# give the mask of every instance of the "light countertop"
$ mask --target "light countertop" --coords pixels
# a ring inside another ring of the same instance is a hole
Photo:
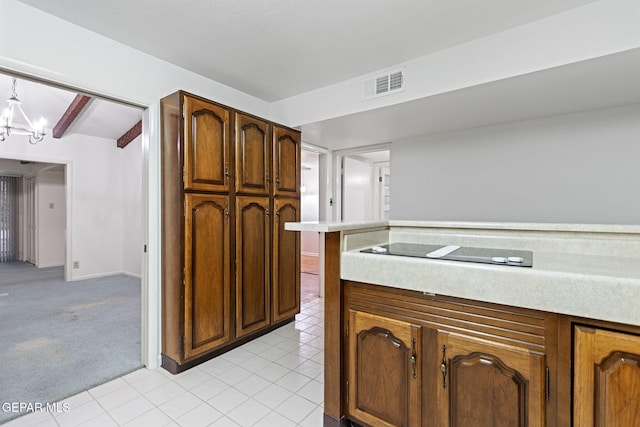
[[[629,225],[512,223],[469,223],[429,221],[362,221],[339,223],[287,223],[285,229],[299,231],[342,232],[341,279],[368,283],[489,302],[640,326],[640,226]],[[465,262],[361,253],[359,249],[393,242],[403,242],[528,250],[533,251],[533,267],[516,267]]]

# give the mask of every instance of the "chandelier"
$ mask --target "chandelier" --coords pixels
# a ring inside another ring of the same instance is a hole
[[[12,92],[11,97],[7,100],[8,106],[3,112],[0,118],[0,141],[4,141],[6,137],[13,134],[29,136],[29,143],[34,144],[42,141],[45,135],[44,130],[45,121],[42,117],[34,126],[22,109],[20,100],[17,98],[16,89],[17,82],[16,78],[12,78]],[[13,124],[14,114],[16,107],[29,127]]]

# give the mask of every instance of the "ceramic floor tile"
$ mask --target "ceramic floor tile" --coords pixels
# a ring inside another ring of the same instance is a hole
[[[257,375],[252,375],[234,385],[234,387],[245,394],[249,396],[253,396],[271,384],[272,383]]]
[[[124,387],[129,384],[121,378],[116,378],[116,379],[95,387],[89,390],[89,393],[95,398],[111,393]]]
[[[104,408],[104,409],[108,411],[113,409],[135,398],[140,396],[141,394],[130,385],[126,384],[125,386],[108,394],[103,395],[94,399]]]
[[[206,401],[223,392],[231,387],[231,386],[221,381],[216,378],[211,378],[203,383],[191,389],[190,388],[190,392],[195,395],[202,400]]]
[[[223,414],[227,413],[248,399],[249,399],[249,396],[233,388],[229,388],[229,389],[223,392],[222,392],[206,402]]]
[[[272,363],[264,367],[261,371],[257,372],[257,376],[258,375],[265,379],[269,381],[274,382],[278,380],[290,372],[291,370],[283,366],[276,363]]]
[[[296,427],[296,423],[288,419],[277,412],[273,411],[268,414],[254,425],[254,427]]]
[[[296,368],[306,361],[307,359],[294,352],[288,353],[283,356],[274,362],[286,368],[292,369]]]
[[[276,384],[272,384],[254,396],[254,399],[262,403],[270,408],[274,408],[278,406],[293,395],[294,393]]]
[[[243,368],[238,366],[234,366],[228,370],[215,376],[218,379],[230,385],[233,385],[252,375],[253,373]]]
[[[108,412],[119,424],[124,424],[153,409],[154,405],[144,397],[140,396]]]
[[[180,395],[160,405],[160,409],[174,420],[180,417],[203,403],[200,399],[191,393],[187,392]]]
[[[313,411],[298,424],[301,427],[323,427],[324,423],[324,412],[322,406],[317,406]]]
[[[69,412],[63,413],[55,417],[57,423],[62,427],[73,426],[77,426],[97,417],[106,412],[97,402],[92,399],[92,400],[76,407],[70,406]]]
[[[155,405],[157,406],[176,398],[182,394],[187,393],[187,390],[182,387],[174,382],[171,381],[145,394],[144,396]]]
[[[78,427],[118,427],[118,423],[107,413],[103,413],[103,414],[89,420],[83,423],[78,425]]]
[[[312,379],[296,372],[291,372],[276,381],[276,385],[277,384],[289,390],[290,391],[295,392],[299,390],[309,382]]]
[[[213,427],[236,427],[240,426],[229,418],[225,416],[215,421],[209,426]],[[246,426],[242,426],[240,427],[244,427]]]
[[[124,424],[125,427],[157,426],[165,426],[173,422],[170,417],[157,408],[154,408],[148,411]]]
[[[320,373],[324,371],[324,365],[311,360],[306,360],[294,369],[294,371],[310,378],[314,378]]]
[[[227,416],[241,426],[251,426],[257,422],[271,411],[271,409],[257,401],[251,399],[246,401],[228,413]]]
[[[263,352],[260,356],[271,361],[277,361],[279,360],[288,353],[286,350],[281,349],[277,347],[271,347]]]
[[[253,373],[257,373],[273,362],[260,356],[255,356],[243,363],[242,367]]]
[[[35,412],[23,415],[8,422],[3,425],[5,427],[31,427],[33,426],[47,423],[55,426],[59,425],[55,421],[53,416],[51,413],[44,411]]]
[[[241,346],[230,351],[220,356],[221,357],[237,365],[242,366],[245,361],[255,356],[255,353],[249,351]]]
[[[176,420],[178,424],[182,426],[197,427],[201,426],[204,427],[209,425],[221,418],[224,415],[206,403],[202,403],[202,404],[180,417]]]
[[[199,385],[203,383],[212,377],[207,371],[199,367],[195,367],[181,374],[175,375],[171,380],[184,388],[188,390]]]
[[[318,406],[304,398],[294,394],[275,409],[275,411],[297,423],[299,423],[309,415],[309,414]]]
[[[153,374],[145,375],[139,378],[135,378],[135,381],[131,382],[131,386],[139,392],[144,394],[165,384],[170,381],[170,379],[158,371],[154,371]]]
[[[324,384],[318,381],[313,380],[315,381],[311,381],[298,391],[295,393],[301,396],[314,403],[319,404],[323,403],[324,399]]]

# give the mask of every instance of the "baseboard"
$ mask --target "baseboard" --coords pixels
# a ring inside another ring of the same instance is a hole
[[[122,274],[123,274],[130,277],[134,278],[141,279],[141,275],[140,274],[136,274],[128,272],[122,272]]]
[[[43,268],[58,267],[64,267],[64,264],[59,264],[55,263],[57,264],[41,264],[37,265],[38,270],[39,269]]]
[[[95,274],[79,276],[74,276],[71,280],[71,281],[75,281],[86,280],[105,277],[109,276],[122,275],[126,275],[128,274],[123,271],[116,271],[112,272],[100,273]]]
[[[314,257],[319,257],[319,254],[317,253],[301,252],[302,257],[303,256]]]

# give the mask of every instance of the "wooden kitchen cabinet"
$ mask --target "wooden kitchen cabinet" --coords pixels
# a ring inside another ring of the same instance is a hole
[[[639,425],[640,421],[640,336],[584,325],[575,325],[574,330],[574,367],[573,390],[574,397],[573,414],[575,426],[598,427],[626,427]]]
[[[270,324],[270,227],[269,197],[262,197],[237,196],[236,201],[236,334],[240,337]]]
[[[284,221],[299,221],[299,195],[296,187],[299,183],[301,133],[188,93],[180,91],[161,99],[162,249],[162,367],[173,373],[181,372],[293,320],[300,307],[300,271],[300,233],[284,231]],[[276,195],[273,184],[274,150],[279,149],[277,165],[282,192]],[[272,212],[274,208],[279,214],[275,220]],[[279,142],[274,145],[274,134]]]
[[[421,422],[420,404],[421,398],[421,374],[420,357],[418,351],[421,347],[421,327],[414,324],[355,310],[349,310],[350,321],[348,335],[348,360],[347,364],[348,376],[348,416],[369,425],[384,426],[419,426]]]
[[[187,194],[185,201],[185,249],[184,348],[184,354],[186,358],[194,357],[230,341],[230,307],[231,285],[229,200],[228,196],[214,195]]]
[[[550,375],[556,371],[558,364],[548,354],[556,355],[552,348],[557,340],[557,315],[504,306],[354,282],[344,281],[344,319],[343,338],[345,379],[348,383],[342,404],[346,418],[359,424],[375,426],[482,427],[540,427],[554,424],[555,401],[550,401]]]
[[[484,339],[466,336],[455,333],[439,332],[437,344],[442,353],[440,367],[442,375],[438,392],[439,422],[433,424],[438,426],[465,427],[539,427],[546,425],[545,406],[545,373],[546,363],[544,354],[513,345],[503,344]]]
[[[270,131],[271,127],[268,122],[240,113],[235,113],[235,167],[236,177],[235,182],[237,194],[251,194],[268,196],[270,191],[271,159],[271,136]]]
[[[296,197],[300,197],[301,157],[301,140],[299,132],[279,126],[273,125],[273,169],[274,179],[273,192],[274,196]]]
[[[300,240],[297,234],[285,230],[284,225],[288,222],[300,222],[300,200],[291,198],[276,198],[274,202],[273,239],[272,281],[273,285],[272,308],[273,321],[277,322],[292,316],[300,312],[301,291],[301,276],[300,265],[296,260],[300,259]]]
[[[230,162],[230,111],[222,106],[193,97],[184,96],[184,131],[185,135],[184,172],[184,190],[223,192],[229,192]]]

